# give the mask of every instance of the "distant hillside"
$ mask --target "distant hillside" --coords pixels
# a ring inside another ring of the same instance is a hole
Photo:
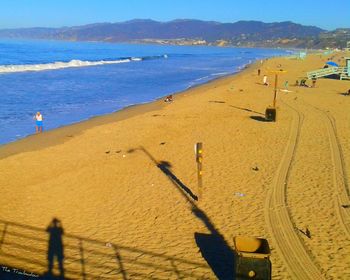
[[[233,23],[222,23],[209,21],[191,20],[176,20],[168,22],[159,22],[151,20],[132,20],[127,22],[115,23],[100,23],[74,27],[52,28],[40,28],[6,29],[0,30],[0,37],[5,38],[55,39],[57,40],[84,41],[127,42],[160,43],[160,44],[215,45],[254,46],[269,46],[304,47],[325,46],[326,42],[333,33],[326,32],[320,28],[312,26],[306,26],[290,22],[265,23],[257,21],[240,21]],[[330,46],[342,47],[343,41],[339,40],[340,41],[330,42]],[[328,39],[323,39],[326,35]]]
[[[333,48],[342,47],[340,48],[346,47],[348,41],[349,43],[350,41],[350,28],[341,28],[343,29],[338,29],[334,30],[334,31],[321,33],[320,35],[315,42],[315,45],[321,48],[328,47]]]

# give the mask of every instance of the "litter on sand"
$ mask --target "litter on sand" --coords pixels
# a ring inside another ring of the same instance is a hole
[[[243,197],[246,195],[243,193],[237,192],[233,194],[236,196]]]

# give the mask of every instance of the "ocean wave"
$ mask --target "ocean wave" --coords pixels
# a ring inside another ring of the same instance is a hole
[[[32,71],[58,70],[66,68],[83,67],[104,65],[126,63],[133,62],[137,62],[145,60],[168,58],[168,55],[163,55],[159,56],[134,57],[115,59],[117,60],[106,60],[92,61],[76,60],[72,60],[67,62],[63,62],[59,61],[51,63],[36,64],[18,65],[0,65],[0,73],[12,73]]]
[[[230,74],[232,72],[221,72],[219,73],[214,73],[210,75],[212,76],[222,76]]]

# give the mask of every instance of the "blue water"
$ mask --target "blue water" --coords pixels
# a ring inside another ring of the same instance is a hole
[[[7,143],[34,133],[35,129],[34,114],[39,110],[44,117],[44,129],[48,130],[121,109],[129,105],[149,102],[161,97],[216,78],[236,72],[247,64],[255,60],[285,54],[283,50],[229,48],[207,47],[138,45],[122,44],[69,42],[53,41],[26,41],[0,40],[0,144]]]

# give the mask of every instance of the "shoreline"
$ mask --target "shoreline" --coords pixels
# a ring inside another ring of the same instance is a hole
[[[160,109],[168,104],[163,102],[166,95],[152,101],[140,104],[130,105],[119,110],[109,113],[92,117],[75,123],[64,125],[63,126],[46,131],[40,134],[35,134],[35,133],[28,135],[23,138],[6,143],[0,145],[0,160],[9,156],[25,152],[33,151],[55,145],[61,144],[67,141],[71,138],[80,134],[86,130],[98,126],[123,120],[142,114]],[[189,88],[171,94],[177,98],[180,98],[185,95],[198,88],[208,86],[215,82],[235,77],[257,65],[259,60],[258,59],[250,63],[244,64],[241,69],[236,72],[214,78],[206,82],[191,86]],[[283,56],[274,56],[278,58]],[[273,57],[269,57],[268,59],[275,58]]]

